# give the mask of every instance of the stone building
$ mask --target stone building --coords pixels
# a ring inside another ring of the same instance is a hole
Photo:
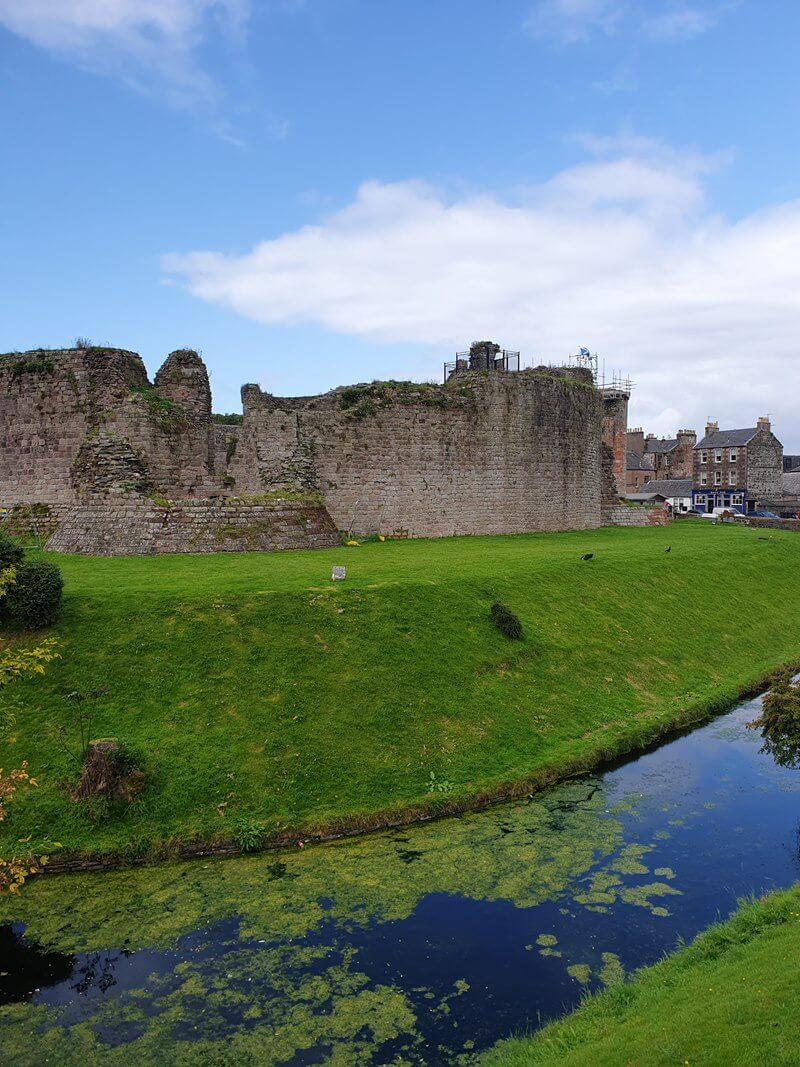
[[[633,470],[652,469],[652,479],[683,479],[692,477],[693,469],[693,451],[697,438],[695,430],[679,430],[674,438],[659,438],[652,434],[645,435],[641,427],[628,430],[626,438],[626,447],[629,454],[637,459],[629,469]],[[628,490],[633,492],[633,486],[628,482]],[[645,465],[637,467],[637,463]]]
[[[630,492],[625,496],[629,500],[640,503],[663,503],[669,506],[673,513],[686,514],[692,510],[692,478],[684,479],[651,479],[639,490]]]
[[[242,388],[242,425],[214,423],[208,376],[200,355],[187,349],[171,353],[151,384],[139,355],[125,350],[93,347],[0,355],[0,504],[20,520],[34,509],[57,549],[103,553],[229,550],[338,545],[340,533],[433,536],[593,528],[614,519],[621,477],[623,489],[627,397],[604,395],[585,368],[540,368],[510,373],[508,355],[490,342],[481,342],[443,385],[379,381],[336,389],[319,396],[279,398],[249,384]]]
[[[710,512],[716,507],[730,507],[748,514],[782,495],[783,447],[772,431],[769,417],[760,417],[753,428],[720,430],[717,421],[707,423],[705,435],[695,446],[692,485],[692,505],[695,510]]]
[[[625,490],[626,494],[640,492],[655,477],[655,466],[652,458],[636,451],[626,450],[626,475]]]

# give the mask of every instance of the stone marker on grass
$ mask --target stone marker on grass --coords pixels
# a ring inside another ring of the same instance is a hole
[[[345,580],[346,576],[346,570],[345,566],[334,566],[332,572],[332,580],[335,581],[341,580]]]

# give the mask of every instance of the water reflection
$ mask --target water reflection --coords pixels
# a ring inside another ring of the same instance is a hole
[[[182,1062],[205,1062],[219,1053],[261,1063],[388,1063],[462,1063],[512,1031],[536,1025],[576,1004],[584,991],[620,980],[625,971],[646,964],[734,908],[738,896],[790,884],[799,877],[796,836],[800,774],[773,765],[746,724],[758,709],[753,701],[714,723],[600,777],[568,782],[522,805],[302,852],[67,879],[41,879],[13,908],[48,951],[37,951],[17,926],[2,933],[5,1000],[18,1002],[0,1011],[4,1047],[24,1055],[34,1026],[54,1058],[108,1052],[142,1063],[179,1048]]]

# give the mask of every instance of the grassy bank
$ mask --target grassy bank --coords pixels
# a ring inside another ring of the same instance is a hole
[[[576,1012],[548,1026],[535,1037],[503,1042],[483,1058],[484,1067],[620,1067],[645,1067],[746,1064],[750,1067],[796,1066],[800,1047],[800,887],[743,906],[730,920],[710,928],[692,943],[654,966],[643,970],[630,982],[589,998]]]
[[[379,813],[452,807],[523,781],[536,784],[647,743],[667,727],[698,718],[800,654],[800,537],[694,522],[661,529],[617,529],[565,534],[396,542],[317,552],[111,559],[61,557],[67,592],[64,616],[55,632],[63,653],[43,677],[13,686],[18,727],[0,754],[0,766],[27,758],[41,785],[17,800],[0,836],[0,855],[24,836],[59,840],[67,850],[143,852],[169,842],[235,837],[247,821],[271,835],[291,829],[373,825]],[[70,721],[66,693],[107,685],[93,733],[127,738],[146,755],[149,777],[145,794],[123,815],[95,824],[67,792],[78,767],[53,734],[53,725]],[[504,638],[489,622],[489,607],[498,598],[520,615],[526,634],[519,642]],[[333,563],[347,564],[347,582],[329,582]]]

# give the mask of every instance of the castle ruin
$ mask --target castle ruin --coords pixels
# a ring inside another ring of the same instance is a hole
[[[323,547],[340,543],[340,532],[422,537],[594,528],[608,521],[633,521],[618,511],[618,443],[627,429],[627,397],[606,397],[584,367],[539,368],[512,373],[499,347],[483,341],[470,359],[454,366],[442,385],[392,381],[342,387],[318,396],[278,398],[251,384],[242,388],[243,416],[239,426],[213,420],[208,374],[200,356],[192,350],[173,351],[150,383],[142,359],[131,351],[94,347],[12,353],[0,356],[0,503],[9,525],[34,524],[56,550],[105,554]]]

